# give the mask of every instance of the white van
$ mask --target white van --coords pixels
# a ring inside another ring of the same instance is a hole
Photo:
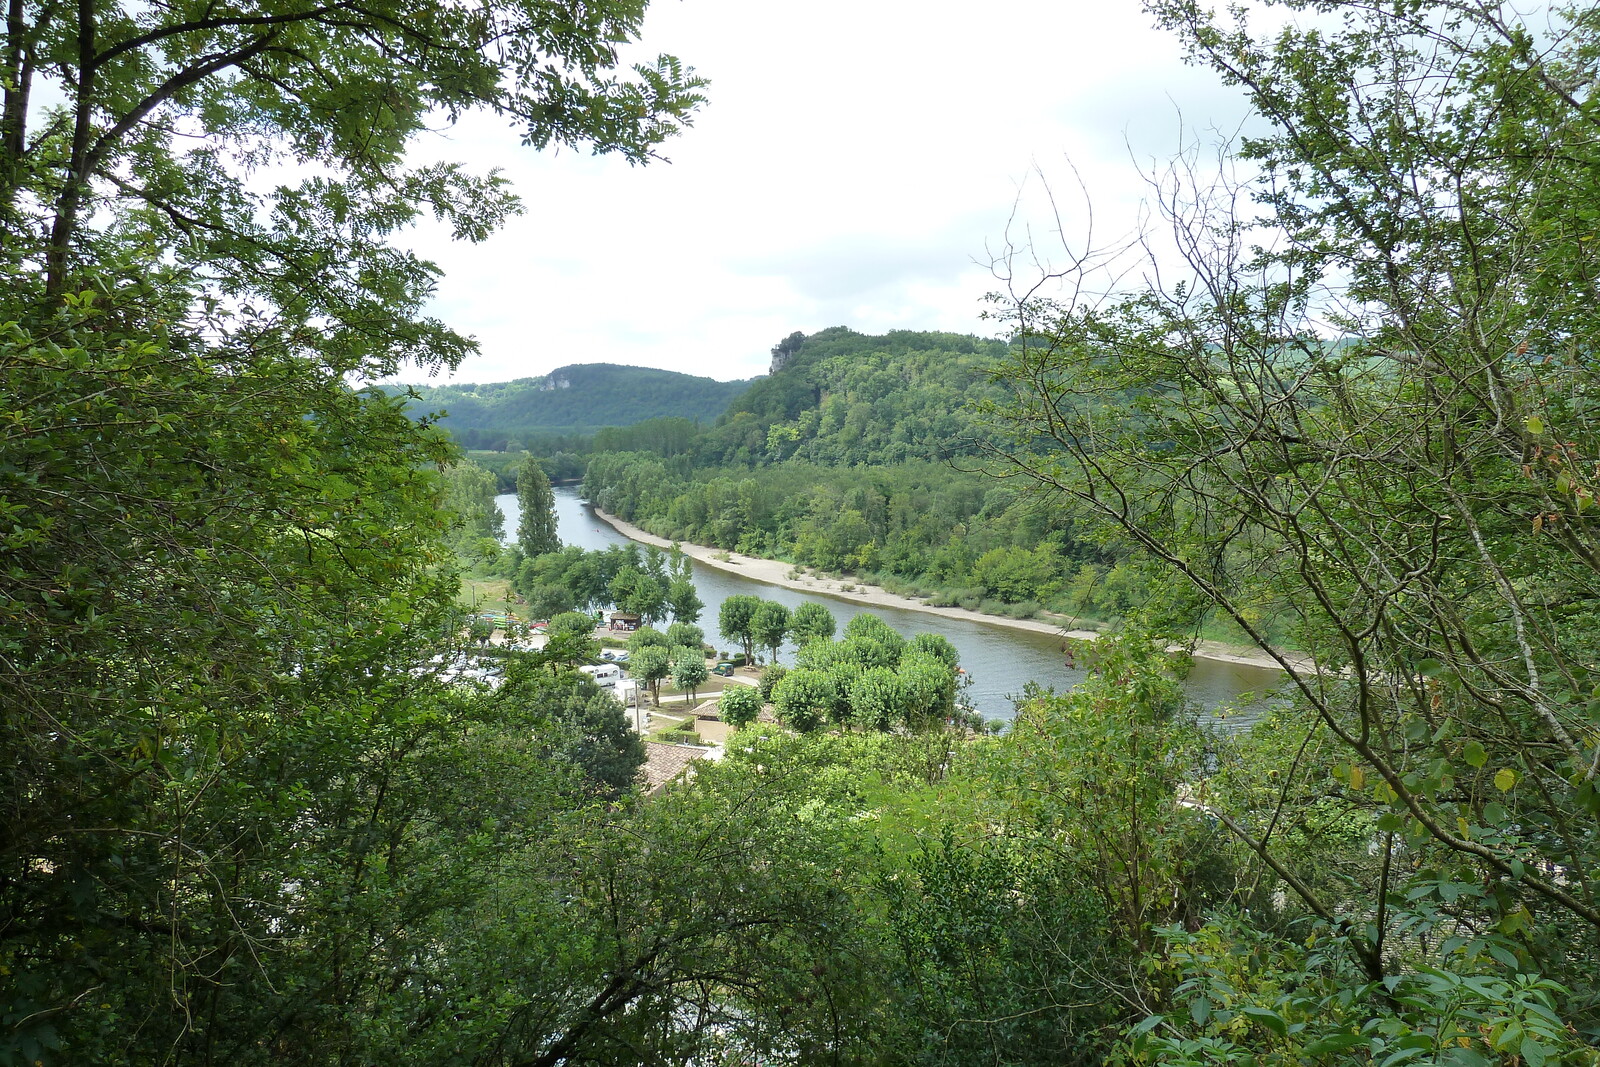
[[[606,689],[614,689],[622,683],[627,677],[619,665],[608,663],[604,664],[579,666],[579,670],[592,676],[597,684]]]

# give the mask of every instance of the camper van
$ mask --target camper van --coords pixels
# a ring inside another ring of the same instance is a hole
[[[590,675],[598,685],[606,689],[615,689],[625,680],[626,676],[621,667],[613,663],[605,663],[597,665],[587,665],[579,667],[579,670]]]

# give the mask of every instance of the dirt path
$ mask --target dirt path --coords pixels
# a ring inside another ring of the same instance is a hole
[[[803,572],[793,564],[744,555],[710,547],[677,542],[684,554],[707,566],[742,575],[750,579],[803,592],[812,591],[863,604],[895,608],[996,626],[1093,641],[1100,635],[1093,630],[1064,628],[1069,620],[1059,615],[1053,619],[1016,619],[985,614],[957,607],[938,607],[850,579],[827,579]],[[1271,669],[1280,665],[1258,649],[1226,645],[1215,641],[1199,641],[1193,655],[1215,661],[1241,664]],[[641,543],[670,548],[674,542],[661,538],[595,507],[595,514],[623,535]],[[1298,667],[1310,667],[1306,658],[1290,653],[1285,658]]]

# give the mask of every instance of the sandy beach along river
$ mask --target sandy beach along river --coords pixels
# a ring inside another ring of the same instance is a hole
[[[766,559],[699,545],[676,542],[684,554],[708,567],[738,574],[749,579],[802,592],[814,592],[867,605],[900,609],[989,625],[1075,639],[1092,640],[1100,636],[1094,630],[1070,628],[1071,619],[1061,616],[1021,619],[986,614],[957,607],[939,607],[848,578],[835,579],[818,576],[783,561]],[[1270,670],[1283,666],[1264,652],[1202,640],[1192,652],[1196,657]],[[628,539],[669,549],[673,543],[594,507],[592,512]],[[1288,652],[1285,660],[1298,667],[1310,666],[1302,658]]]

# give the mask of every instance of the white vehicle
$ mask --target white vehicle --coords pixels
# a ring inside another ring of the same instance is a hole
[[[590,675],[602,688],[615,689],[628,677],[620,666],[612,663],[579,666],[579,670]]]

